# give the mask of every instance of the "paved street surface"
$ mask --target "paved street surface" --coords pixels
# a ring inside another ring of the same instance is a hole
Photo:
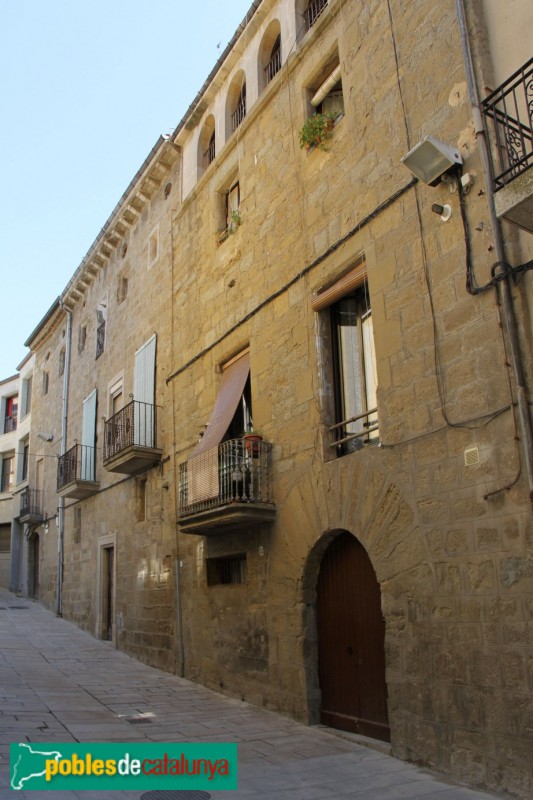
[[[239,791],[210,792],[212,800],[326,800],[330,798],[371,800],[489,800],[495,796],[470,790],[322,728],[308,727],[287,718],[217,694],[198,685],[141,664],[114,649],[109,643],[98,641],[35,603],[0,590],[0,800],[18,798],[32,800],[75,800],[111,800],[117,798],[140,800],[142,792],[120,791],[25,791],[9,791],[9,742],[86,742],[105,741],[128,742],[238,742],[239,751]]]

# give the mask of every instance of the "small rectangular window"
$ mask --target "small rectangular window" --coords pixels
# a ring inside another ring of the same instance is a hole
[[[5,493],[13,491],[14,485],[14,465],[15,461],[14,456],[3,457],[2,461],[1,480],[0,491]]]
[[[87,329],[85,325],[81,325],[79,329],[78,334],[78,353],[80,353],[84,350],[86,341]]]
[[[0,524],[0,553],[10,553],[11,549],[11,524]]]
[[[60,352],[59,357],[59,376],[63,376],[65,369],[65,357],[66,359],[65,351],[63,348]]]
[[[208,586],[221,585],[230,585],[245,584],[247,581],[247,565],[246,554],[237,554],[228,556],[209,558],[206,559],[206,574]]]
[[[27,378],[22,380],[21,401],[21,416],[22,418],[29,414],[31,410],[32,398],[32,374]]]
[[[48,394],[49,384],[49,373],[46,371],[43,372],[42,381],[42,392],[43,396]]]
[[[29,447],[29,443],[27,439],[26,439],[23,444],[22,458],[21,475],[21,481],[27,480],[28,476]]]

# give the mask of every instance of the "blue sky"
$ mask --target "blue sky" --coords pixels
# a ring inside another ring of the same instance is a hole
[[[1,103],[0,144],[3,184],[0,194],[0,380],[14,373],[27,351],[22,345],[69,280],[160,134],[173,131],[250,7],[252,0],[206,0],[191,3],[173,0],[0,0],[0,61]]]

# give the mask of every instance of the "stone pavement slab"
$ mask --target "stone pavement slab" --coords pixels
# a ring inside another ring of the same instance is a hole
[[[216,693],[178,677],[141,664],[113,648],[108,642],[100,642],[37,604],[0,590],[0,800],[53,800],[54,792],[20,791],[16,793],[9,789],[9,742],[88,742],[105,741],[128,742],[237,742],[239,747],[239,790],[210,792],[212,800],[350,800],[490,800],[494,795],[475,791],[391,757],[382,748],[372,749],[326,728],[305,726],[293,720]],[[127,791],[61,791],[59,800],[139,800],[143,793]]]

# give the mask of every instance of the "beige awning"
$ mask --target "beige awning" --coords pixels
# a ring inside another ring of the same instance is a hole
[[[189,503],[195,503],[217,497],[219,493],[219,468],[218,447],[229,426],[241,399],[249,372],[249,350],[245,350],[223,368],[223,376],[212,413],[203,437],[189,458],[188,463],[188,493]]]
[[[224,368],[222,379],[213,410],[205,431],[204,435],[189,458],[192,458],[218,445],[222,440],[231,422],[244,391],[250,368],[249,350],[246,350]]]
[[[311,302],[311,306],[314,311],[319,311],[326,308],[353,291],[363,284],[367,276],[366,262],[363,261],[328,288],[314,295]]]

